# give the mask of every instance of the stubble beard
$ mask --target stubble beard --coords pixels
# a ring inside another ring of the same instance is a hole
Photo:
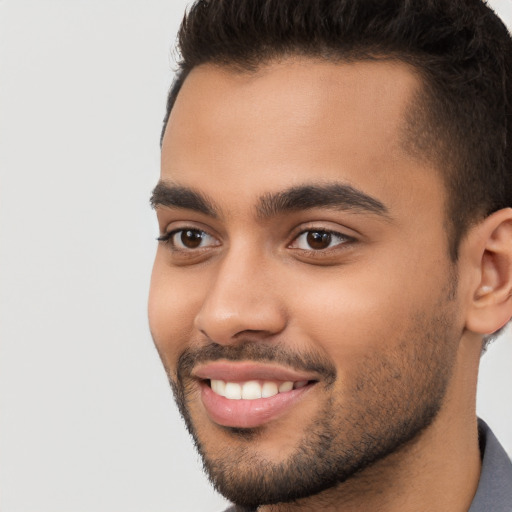
[[[419,314],[412,326],[394,346],[396,350],[370,354],[358,365],[359,371],[335,393],[337,374],[331,375],[332,382],[315,384],[324,386],[328,397],[315,418],[301,426],[303,433],[293,452],[284,460],[277,462],[266,460],[257,450],[258,436],[262,435],[262,428],[248,429],[224,429],[233,436],[233,445],[226,445],[222,456],[210,457],[190,414],[189,401],[195,398],[178,363],[177,376],[170,380],[176,402],[203,461],[204,468],[213,485],[221,494],[244,510],[255,510],[258,506],[293,502],[338,486],[343,494],[343,483],[414,441],[435,419],[442,405],[456,358],[456,333],[450,317],[454,312],[452,292],[444,302],[428,318]],[[235,360],[243,358],[246,351],[249,355],[256,346],[260,354],[265,353],[265,345],[248,343],[237,347],[237,355],[227,356],[232,347],[219,347],[219,351],[227,351],[224,357]],[[332,368],[331,361],[324,361],[326,370]],[[308,355],[301,359],[307,363]],[[335,400],[342,394],[342,401]],[[261,357],[255,360],[270,360]]]

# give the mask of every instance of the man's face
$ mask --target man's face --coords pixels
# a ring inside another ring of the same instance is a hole
[[[438,172],[427,162],[417,162],[405,152],[404,116],[419,82],[407,66],[393,62],[337,64],[297,58],[270,65],[251,75],[205,64],[193,70],[185,82],[171,114],[163,142],[161,183],[154,195],[161,234],[168,239],[159,243],[152,280],[149,307],[151,331],[181,410],[199,448],[210,476],[221,492],[236,503],[250,505],[294,500],[336,485],[415,438],[434,420],[450,387],[463,320],[456,292],[456,270],[449,261],[445,217],[445,191]]]

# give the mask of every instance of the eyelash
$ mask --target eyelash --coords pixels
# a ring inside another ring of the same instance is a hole
[[[178,228],[158,237],[156,241],[162,242],[170,246],[173,251],[180,252],[178,251],[188,252],[197,251],[203,248],[182,248],[176,247],[176,244],[173,240],[174,236],[180,233],[189,232],[197,233],[203,236],[205,235],[213,239],[216,238],[205,231],[197,228],[187,227],[182,228]],[[212,246],[218,245],[217,243]]]
[[[309,253],[319,254],[327,252],[331,250],[335,250],[338,246],[342,246],[348,243],[357,241],[354,237],[351,237],[342,233],[324,228],[313,228],[306,229],[297,234],[289,245],[289,248],[292,244],[296,244],[302,236],[306,235],[315,234],[321,234],[323,238],[323,236],[328,235],[329,237],[329,247],[316,249],[310,247],[309,249],[297,247],[295,249]],[[332,246],[330,244],[333,238],[339,239],[340,241]]]
[[[313,254],[319,256],[346,244],[356,242],[355,238],[336,231],[323,228],[311,228],[303,230],[296,235],[287,247],[306,253]],[[205,231],[197,228],[187,227],[176,229],[158,237],[157,240],[170,246],[172,251],[177,252],[192,253],[204,249],[205,247],[197,247],[193,248],[188,247],[178,247],[172,239],[178,234],[188,231],[199,234],[203,240],[205,235],[215,240],[217,239]],[[341,240],[333,246],[318,249],[310,248],[293,247],[293,244],[297,244],[300,239],[303,235],[314,234],[312,233],[320,234],[323,236],[327,235],[330,237],[328,241],[329,245],[334,237]],[[220,244],[211,244],[206,247],[215,247]]]

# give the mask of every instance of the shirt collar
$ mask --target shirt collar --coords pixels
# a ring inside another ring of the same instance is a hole
[[[482,466],[479,484],[471,506],[468,512],[510,512],[512,509],[512,463],[505,451],[488,426],[483,420],[479,420],[479,437],[482,454]]]

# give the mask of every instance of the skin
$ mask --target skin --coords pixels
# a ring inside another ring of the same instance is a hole
[[[206,197],[214,212],[159,204],[155,205],[161,234],[186,228],[204,232],[202,245],[197,250],[161,242],[156,254],[149,301],[149,320],[154,341],[172,384],[177,385],[177,365],[182,354],[214,343],[230,354],[239,349],[248,362],[276,346],[291,356],[313,354],[333,367],[335,378],[331,383],[320,372],[317,383],[282,416],[242,435],[211,420],[201,399],[199,382],[187,373],[179,384],[186,393],[183,409],[205,460],[236,472],[240,485],[271,467],[283,469],[302,446],[314,445],[312,433],[326,431],[332,440],[328,453],[365,446],[364,434],[385,437],[396,433],[400,419],[413,421],[427,411],[430,417],[387,453],[382,453],[346,481],[290,502],[263,506],[260,510],[427,511],[434,510],[467,511],[476,490],[480,468],[475,408],[476,385],[482,336],[501,327],[510,317],[510,265],[511,213],[505,209],[476,224],[462,243],[458,263],[450,261],[445,218],[446,192],[436,164],[412,156],[405,150],[404,120],[410,101],[422,83],[412,69],[396,61],[334,64],[303,58],[288,59],[267,65],[252,75],[206,64],[191,71],[174,106],[163,141],[161,179],[165,184],[188,188]],[[262,197],[310,184],[347,184],[382,203],[385,212],[323,206],[261,215]],[[327,249],[313,249],[307,245],[306,230],[339,232]],[[230,488],[215,474],[212,479],[223,490]],[[251,344],[262,349],[243,352]]]

